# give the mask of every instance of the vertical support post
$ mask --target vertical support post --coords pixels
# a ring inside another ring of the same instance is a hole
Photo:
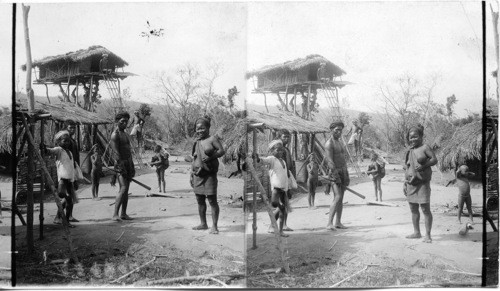
[[[298,88],[294,87],[294,96],[293,101],[294,99],[294,106],[293,104],[294,110],[294,114],[297,114],[296,105],[297,89]]]
[[[314,151],[314,147],[315,135],[316,134],[312,133],[311,134],[310,143],[311,141],[310,149],[310,153],[313,153]]]
[[[91,76],[90,78],[89,97],[88,95],[89,100],[90,108],[93,108],[92,96],[93,86],[93,76]]]
[[[28,256],[32,256],[34,251],[33,228],[33,216],[34,208],[33,185],[33,178],[35,173],[34,164],[34,159],[33,152],[35,151],[34,147],[34,143],[28,142],[27,161],[27,244]],[[34,128],[31,117],[28,120],[27,132],[33,135]]]
[[[44,204],[43,204],[45,188],[45,176],[43,173],[42,169],[40,169],[41,175],[40,196],[40,202],[39,223],[39,240],[41,240],[44,238],[43,235],[43,229],[44,223],[43,225],[44,217]],[[42,118],[40,126],[40,143],[43,144],[44,142],[44,121]]]
[[[26,81],[26,90],[28,102],[28,108],[30,114],[34,111],[34,93],[32,87],[32,63],[31,50],[29,33],[28,22],[28,17],[30,6],[23,5],[22,3],[23,17],[24,35],[26,51],[26,60],[27,58],[26,67],[27,76]]]
[[[78,93],[79,81],[77,77],[76,82],[76,91],[75,100],[75,104],[78,104],[78,100],[79,102],[78,97],[79,97]],[[84,107],[85,107],[85,103],[84,102]],[[85,109],[87,108],[83,108]]]
[[[309,84],[308,87],[307,105],[307,120],[310,120],[311,118],[310,100],[311,94],[311,84]]]
[[[267,114],[268,112],[269,114],[269,111],[267,105],[267,98],[265,93],[263,91],[264,98],[264,102]]]
[[[252,249],[256,249],[257,247],[256,239],[257,233],[256,235],[257,227],[257,214],[256,210],[257,202],[256,204],[258,185],[257,187],[257,182],[254,177],[253,197],[252,204],[253,221],[252,226],[253,233],[251,234],[253,235],[252,240]],[[253,152],[257,152],[257,134],[255,129],[252,129],[252,136]],[[256,162],[256,158],[253,158],[253,163],[255,164]]]

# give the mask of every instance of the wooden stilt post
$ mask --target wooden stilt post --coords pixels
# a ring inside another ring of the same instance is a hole
[[[27,161],[27,216],[26,220],[27,224],[27,246],[28,256],[32,256],[34,251],[33,226],[34,203],[33,190],[33,178],[35,173],[34,164],[33,153],[35,149],[34,143],[28,142]],[[26,130],[26,134],[33,135],[34,127],[30,121],[25,124]]]
[[[265,92],[263,92],[264,98],[264,102],[267,114],[268,112],[269,114],[269,111],[267,105],[267,98]]]
[[[45,237],[43,237],[44,215],[44,204],[43,204],[45,188],[45,178],[42,171],[41,175],[40,198],[40,202],[39,223],[39,240],[41,240]],[[44,132],[45,134],[44,127],[44,120],[41,120],[40,131],[40,140],[41,144],[44,144]]]
[[[308,87],[307,104],[307,120],[310,120],[311,118],[311,111],[310,104],[311,90],[311,86],[309,83]]]
[[[264,202],[274,230],[275,237],[277,241],[277,246],[280,252],[282,262],[285,273],[289,274],[290,270],[288,262],[286,256],[285,251],[277,222],[273,213],[273,209],[271,207],[267,198],[267,192],[264,188],[260,181],[256,172],[253,166],[253,160],[247,157],[246,161],[247,163],[247,167],[259,189],[261,197]]]
[[[297,103],[297,89],[295,86],[294,91],[294,113],[297,114],[297,109],[296,111]]]
[[[257,205],[256,201],[257,199],[257,193],[258,187],[256,183],[256,181],[254,181],[253,194],[252,207],[253,221],[252,226],[253,234],[252,245],[252,249],[256,249],[257,247],[256,239],[257,233],[257,213],[256,209]],[[255,129],[252,129],[252,134],[253,138],[252,142],[253,146],[253,151],[257,153],[257,134]],[[253,162],[256,162],[256,159],[254,157]]]
[[[62,222],[63,228],[65,232],[69,246],[70,256],[76,264],[78,262],[78,258],[75,256],[74,251],[72,239],[68,225],[68,221],[64,213],[61,202],[56,190],[54,182],[52,179],[43,159],[38,149],[35,149],[31,152],[34,153],[37,159],[40,161],[42,169],[46,175],[46,179],[51,188],[52,193],[54,197],[58,210],[59,215],[62,217]],[[28,143],[34,148],[35,142],[33,137],[30,131],[26,129],[26,134],[28,139]],[[24,115],[23,114],[19,114],[22,120],[24,127],[28,129],[28,124]]]

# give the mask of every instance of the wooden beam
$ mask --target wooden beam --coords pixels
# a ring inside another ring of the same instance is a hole
[[[253,232],[252,243],[252,249],[256,249],[257,247],[256,239],[257,233],[257,210],[256,212],[257,202],[256,204],[257,197],[258,187],[255,181],[254,182],[252,201],[252,207],[253,219],[252,228]],[[254,152],[258,152],[256,151],[257,145],[257,134],[255,128],[252,132],[253,139],[252,141]],[[256,158],[254,156],[253,160],[254,164],[256,162]]]
[[[34,149],[33,152],[38,160],[40,161],[42,169],[46,176],[47,181],[51,188],[52,193],[57,206],[59,215],[61,215],[63,228],[66,234],[67,241],[69,246],[70,256],[76,264],[78,262],[78,258],[75,256],[74,251],[72,239],[68,225],[69,225],[68,221],[64,213],[60,199],[58,196],[54,181],[52,179],[44,161],[38,149]],[[26,130],[26,134],[28,139],[28,143],[32,145],[33,148],[35,148],[35,143],[34,139],[29,130]],[[28,129],[28,124],[23,114],[20,114],[24,127]]]
[[[27,225],[27,246],[28,256],[32,256],[34,253],[33,224],[34,205],[33,188],[33,179],[35,175],[35,167],[34,162],[33,153],[35,149],[35,144],[33,140],[33,143],[29,142],[28,141],[27,161],[27,219],[26,217]],[[34,129],[34,125],[30,121],[26,126],[26,133],[28,136],[33,134]]]
[[[43,204],[45,185],[45,178],[43,174],[41,174],[41,183],[40,190],[41,188],[40,200],[39,225],[39,240],[41,240],[44,238],[43,233],[43,229],[44,223],[43,225],[44,217],[44,202]],[[44,136],[45,132],[44,127],[44,120],[40,120],[40,140],[41,144],[44,144]]]
[[[26,51],[26,70],[27,74],[26,83],[26,88],[28,103],[28,108],[30,114],[34,111],[34,93],[32,87],[32,63],[31,50],[29,34],[28,20],[28,16],[30,7],[23,4],[22,3],[23,17],[24,35]]]

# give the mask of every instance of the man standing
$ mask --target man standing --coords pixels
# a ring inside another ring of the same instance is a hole
[[[344,125],[342,121],[335,121],[330,126],[332,136],[326,142],[325,146],[329,169],[331,173],[332,186],[334,194],[334,198],[330,207],[329,217],[327,226],[327,230],[335,230],[335,228],[343,229],[347,228],[341,222],[343,206],[343,199],[344,193],[350,181],[345,158],[346,150],[340,139]],[[333,225],[333,219],[336,214],[336,218],[335,225]]]
[[[294,176],[294,178],[296,178],[295,167],[295,163],[293,160],[292,155],[289,149],[288,150],[288,145],[290,141],[291,136],[289,131],[285,129],[281,129],[279,132],[279,138],[281,141],[283,145],[283,160],[285,161],[287,169],[289,170],[290,174]],[[286,207],[290,209],[289,201],[288,200],[292,197],[291,193],[291,189],[288,189],[286,193],[287,195],[287,203]],[[287,225],[287,217],[289,216],[285,216],[283,230],[286,231],[293,231],[293,229],[289,228]]]
[[[129,137],[125,130],[127,127],[130,117],[129,112],[120,112],[115,115],[115,121],[117,128],[111,136],[110,145],[113,152],[114,165],[115,169],[118,174],[117,177],[119,184],[119,190],[116,199],[114,214],[112,220],[116,221],[127,220],[132,220],[132,218],[128,216],[126,212],[128,203],[128,194],[130,183],[135,174],[135,168],[132,159],[130,142]],[[121,206],[121,215],[118,214]]]

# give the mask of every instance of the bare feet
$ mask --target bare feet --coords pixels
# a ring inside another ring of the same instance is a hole
[[[331,224],[330,224],[326,226],[326,230],[332,231],[336,231],[335,227]]]
[[[274,228],[271,226],[268,230],[267,232],[270,233],[274,233]]]
[[[284,226],[283,229],[283,231],[292,231],[294,230],[288,227],[289,226]]]
[[[204,230],[208,229],[208,226],[205,224],[201,224],[192,228],[194,230]]]
[[[417,239],[421,238],[421,234],[419,233],[414,233],[410,235],[407,235],[406,238],[408,239]]]
[[[219,232],[217,228],[213,227],[212,227],[209,232],[211,234],[219,234]]]
[[[120,218],[123,220],[133,220],[133,218],[125,214],[123,216],[122,214]]]
[[[118,222],[122,221],[119,216],[116,215],[112,217],[112,221],[117,221]]]
[[[284,233],[285,232],[280,232],[280,236],[283,237],[289,237],[289,235]]]
[[[62,220],[61,219],[56,217],[53,222],[55,224],[61,224],[62,222]]]
[[[425,236],[424,240],[422,241],[425,243],[432,243],[432,240],[430,236]]]
[[[347,227],[342,224],[339,224],[335,225],[335,228],[340,229],[345,229],[349,228]]]

